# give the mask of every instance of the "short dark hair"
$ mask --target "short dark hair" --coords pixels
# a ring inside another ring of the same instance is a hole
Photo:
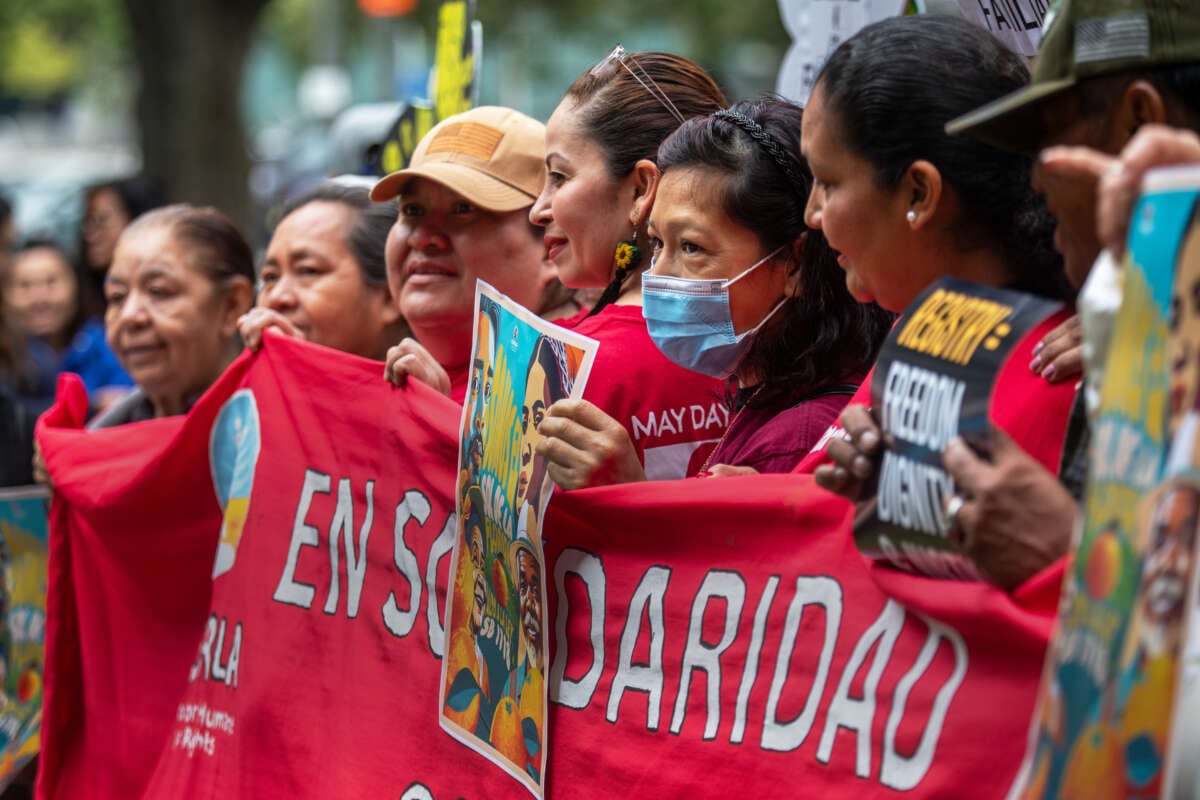
[[[103,191],[110,191],[116,195],[131,222],[148,211],[166,205],[167,195],[161,182],[148,175],[140,174],[94,184],[87,189],[85,195],[85,205],[95,195]]]
[[[326,202],[342,204],[355,212],[354,220],[347,234],[346,244],[360,269],[365,283],[372,286],[387,286],[387,273],[385,257],[386,242],[390,230],[396,220],[396,203],[377,203],[370,201],[368,187],[347,184],[334,180],[327,180],[287,202],[280,219],[313,202]]]
[[[130,224],[122,234],[122,238],[142,229],[154,226],[164,226],[169,228],[171,235],[184,245],[191,265],[205,275],[214,286],[220,289],[231,278],[245,277],[252,285],[255,279],[253,256],[250,246],[235,225],[220,211],[212,207],[198,207],[187,204],[175,204],[149,211]]]
[[[848,293],[843,272],[822,233],[808,228],[803,218],[813,179],[800,152],[801,108],[778,98],[739,102],[729,109],[757,124],[778,147],[778,158],[739,125],[718,115],[688,120],[661,145],[658,156],[659,169],[665,174],[676,168],[699,167],[724,175],[720,210],[737,224],[755,233],[764,251],[786,248],[790,271],[800,271],[800,292],[786,301],[779,322],[760,331],[743,360],[763,379],[751,402],[756,408],[785,408],[816,389],[858,378],[874,361],[895,317],[874,304],[860,304]],[[798,261],[792,258],[794,244],[802,238]]]
[[[1029,72],[1024,59],[1007,49],[993,35],[964,19],[942,15],[889,18],[868,26],[834,50],[815,82],[846,146],[873,165],[877,185],[887,190],[896,187],[914,161],[927,160],[937,168],[944,182],[953,188],[964,209],[955,228],[957,244],[963,251],[989,245],[1001,253],[1010,272],[1013,287],[1062,300],[1072,294],[1052,242],[1054,221],[1030,183],[1033,163],[1031,157],[1001,150],[972,137],[946,134],[945,123],[1029,84]]]

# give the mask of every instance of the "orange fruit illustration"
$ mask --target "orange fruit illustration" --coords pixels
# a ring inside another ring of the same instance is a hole
[[[504,697],[496,707],[491,725],[490,734],[491,743],[506,759],[523,769],[528,760],[517,705],[510,697]]]
[[[537,729],[537,735],[539,743],[542,741],[544,704],[543,695],[543,678],[539,670],[531,667],[527,672],[520,692],[519,709],[521,718],[528,718],[532,719]]]
[[[42,683],[42,678],[35,668],[31,667],[19,676],[17,687],[17,697],[18,701],[24,703],[32,699],[40,692]]]
[[[1090,800],[1120,800],[1124,799],[1123,759],[1121,750],[1115,734],[1105,723],[1096,723],[1084,730],[1077,740],[1067,763],[1059,794],[1062,798],[1086,798]]]
[[[1093,599],[1098,601],[1106,599],[1112,592],[1118,580],[1122,560],[1120,543],[1115,532],[1111,530],[1104,532],[1094,540],[1088,555],[1085,570],[1085,582],[1088,594]]]

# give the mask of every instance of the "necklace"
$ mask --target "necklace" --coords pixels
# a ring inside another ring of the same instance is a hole
[[[737,410],[726,429],[706,458],[697,475],[707,472],[712,459],[736,424],[742,413],[749,405],[752,400],[760,393],[764,386],[760,383],[746,399]]]

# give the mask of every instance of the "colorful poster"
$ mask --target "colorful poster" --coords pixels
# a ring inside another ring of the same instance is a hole
[[[554,484],[547,478],[545,459],[536,453],[539,426],[547,408],[560,399],[581,397],[598,343],[547,322],[481,283],[477,284],[472,371],[460,429],[459,470],[456,491],[459,526],[455,544],[441,693],[441,724],[449,733],[479,751],[522,782],[539,798],[544,795],[547,737],[545,676],[547,659],[545,567],[542,551],[541,519]]]
[[[1093,423],[1082,527],[1064,584],[1059,628],[1049,650],[1031,736],[1027,769],[1016,791],[1029,798],[1119,797],[1157,798],[1162,790],[1169,721],[1200,498],[1189,456],[1171,460],[1176,466],[1166,470],[1168,445],[1178,430],[1182,411],[1194,405],[1196,383],[1193,293],[1175,281],[1177,259],[1196,208],[1197,190],[1148,178],[1131,226],[1120,309],[1115,318],[1098,413]]]
[[[1168,340],[1168,367],[1170,371],[1170,417],[1174,433],[1166,467],[1167,480],[1160,490],[1143,569],[1143,584],[1139,606],[1140,651],[1153,656],[1155,649],[1173,652],[1174,696],[1167,709],[1157,708],[1147,718],[1154,735],[1160,740],[1169,729],[1164,798],[1195,798],[1200,791],[1200,764],[1194,756],[1200,743],[1200,577],[1197,526],[1200,522],[1200,168],[1186,167],[1151,172],[1145,180],[1146,192],[1155,189],[1163,198],[1169,189],[1172,200],[1193,211],[1179,243],[1172,303],[1172,322]],[[1151,221],[1143,216],[1135,219],[1140,226]]]
[[[865,490],[855,521],[855,540],[864,554],[900,568],[937,577],[978,580],[978,572],[951,539],[944,511],[946,502],[954,491],[954,482],[941,464],[941,455],[948,441],[958,434],[985,456],[990,426],[989,415],[996,378],[1015,347],[1035,327],[1059,309],[1061,305],[1030,295],[943,278],[922,292],[891,332],[877,360],[871,385],[871,405],[878,414],[886,445],[877,477]]]
[[[12,489],[0,489],[0,567],[4,582],[0,590],[0,617],[6,623],[0,634],[0,733],[0,790],[8,785],[39,750],[41,724],[47,581],[47,506],[49,494],[43,487],[23,487]]]

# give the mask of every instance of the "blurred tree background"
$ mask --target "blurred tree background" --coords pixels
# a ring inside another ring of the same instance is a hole
[[[218,205],[257,234],[263,209],[281,196],[332,170],[354,169],[336,154],[339,138],[353,140],[335,121],[352,105],[375,104],[376,117],[394,115],[400,101],[426,96],[438,3],[430,0],[99,0],[5,0],[0,5],[0,185],[26,185],[75,163],[76,150],[103,153],[72,168],[77,182],[139,167],[164,181],[174,199]],[[780,19],[777,0],[693,0],[689,3],[646,0],[477,0],[477,17],[484,27],[480,102],[510,105],[545,120],[570,81],[620,42],[629,50],[664,49],[687,55],[711,70],[733,99],[771,90],[789,41]],[[379,4],[413,7],[400,17],[372,17],[363,10]]]

